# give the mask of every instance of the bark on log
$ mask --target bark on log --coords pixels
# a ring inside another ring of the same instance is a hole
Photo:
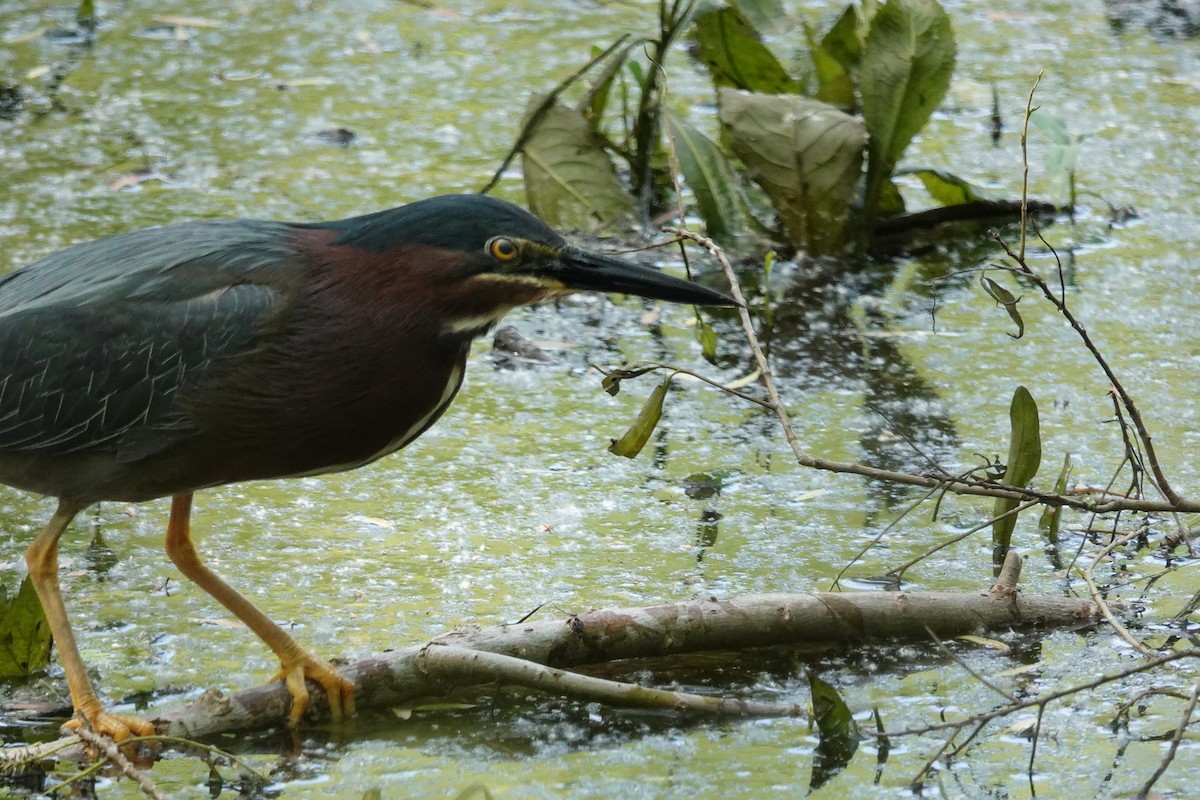
[[[981,594],[888,592],[777,594],[636,608],[597,610],[559,620],[457,630],[429,642],[370,657],[339,667],[355,683],[358,708],[386,708],[421,698],[443,695],[454,686],[488,682],[478,671],[468,676],[442,671],[421,657],[426,648],[446,645],[495,653],[557,668],[709,650],[732,650],[818,642],[843,644],[895,640],[928,640],[930,631],[940,637],[1041,626],[1054,627],[1090,625],[1101,617],[1091,601],[1048,596],[1023,596],[1005,582]],[[167,712],[156,718],[162,734],[196,738],[222,732],[284,725],[290,702],[285,686],[277,682],[230,694],[212,689],[193,704]],[[320,690],[313,686],[310,719],[326,719],[328,709]]]

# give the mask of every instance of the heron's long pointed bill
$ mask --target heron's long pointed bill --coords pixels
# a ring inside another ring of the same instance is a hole
[[[652,269],[611,257],[595,254],[569,245],[560,254],[560,267],[553,276],[571,289],[624,293],[673,302],[703,305],[732,307],[738,304],[726,295],[691,282],[670,276]]]

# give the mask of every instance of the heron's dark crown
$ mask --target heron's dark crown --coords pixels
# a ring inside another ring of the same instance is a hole
[[[337,221],[306,224],[301,227],[321,228],[337,231],[339,235],[332,243],[350,245],[366,250],[383,251],[402,245],[422,245],[473,253],[482,252],[488,240],[500,235],[542,243],[556,249],[566,245],[562,237],[537,217],[509,202],[480,194],[460,194],[440,196],[414,202],[400,207]]]

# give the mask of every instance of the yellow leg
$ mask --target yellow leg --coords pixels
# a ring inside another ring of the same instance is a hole
[[[79,506],[61,500],[55,513],[27,550],[26,559],[31,582],[45,612],[66,676],[74,708],[78,718],[68,723],[66,727],[73,728],[85,724],[98,733],[107,735],[119,742],[133,736],[153,735],[156,729],[150,722],[138,718],[111,714],[104,710],[96,695],[81,658],[66,613],[58,581],[57,552],[58,540],[79,510]]]
[[[275,678],[286,681],[293,702],[288,725],[297,727],[309,703],[306,679],[311,679],[325,689],[332,719],[339,720],[354,713],[353,683],[339,675],[329,663],[316,657],[301,647],[288,634],[241,594],[213,572],[202,562],[192,543],[190,535],[190,517],[192,498],[191,493],[173,497],[166,539],[166,552],[183,574],[224,606],[264,641],[280,659],[281,667]]]

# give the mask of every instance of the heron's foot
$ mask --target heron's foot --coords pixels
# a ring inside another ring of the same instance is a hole
[[[297,655],[282,661],[280,671],[274,676],[274,680],[284,680],[293,701],[288,724],[290,728],[297,728],[310,702],[310,695],[305,681],[311,679],[323,688],[330,708],[330,717],[336,722],[355,714],[354,683],[341,676],[331,664],[301,649]]]
[[[119,744],[132,737],[153,736],[158,732],[152,723],[138,717],[114,714],[102,709],[86,710],[77,708],[77,717],[65,723],[62,727],[73,732],[85,726],[95,733],[109,737]]]

